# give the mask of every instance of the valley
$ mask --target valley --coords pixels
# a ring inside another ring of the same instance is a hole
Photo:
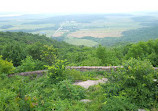
[[[129,31],[137,30],[155,26],[155,23],[158,19],[156,15],[157,14],[150,16],[146,16],[147,14],[142,15],[130,14],[81,14],[79,15],[62,15],[58,16],[48,15],[42,15],[44,16],[34,15],[32,18],[32,15],[26,15],[15,17],[0,17],[0,31],[6,31],[17,32],[19,31],[33,33],[33,34],[46,35],[47,37],[51,37],[57,40],[64,41],[71,44],[76,45],[83,45],[93,47],[91,46],[96,46],[99,44],[106,45],[104,46],[109,46],[109,44],[114,45],[111,41],[115,41],[115,39],[120,39],[117,41],[125,42],[124,37],[128,34],[123,34]],[[142,21],[136,19],[139,18],[143,16]],[[87,39],[89,38],[95,38],[93,39]],[[113,40],[109,41],[109,38]],[[156,36],[158,35],[153,35]],[[93,40],[96,39],[98,40]],[[98,42],[101,41],[103,42]]]

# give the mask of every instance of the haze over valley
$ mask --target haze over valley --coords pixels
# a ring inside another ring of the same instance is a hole
[[[120,42],[128,41],[132,42],[136,42],[140,40],[147,40],[153,38],[157,38],[157,31],[156,27],[158,26],[157,24],[158,18],[157,14],[158,12],[140,12],[138,13],[116,13],[94,14],[74,14],[66,15],[44,14],[38,14],[10,15],[0,16],[0,31],[21,32],[27,32],[35,34],[45,35],[49,37],[53,38],[59,41],[64,41],[71,44],[76,45],[97,46],[98,44],[107,45],[113,45]],[[133,34],[131,38],[131,33]],[[148,35],[145,34],[148,33]],[[143,35],[141,34],[144,33]]]

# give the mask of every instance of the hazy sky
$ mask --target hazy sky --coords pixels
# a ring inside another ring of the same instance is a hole
[[[0,7],[0,12],[16,12],[35,13],[47,13],[45,12],[52,13],[111,13],[126,12],[145,11],[158,11],[158,5],[157,7],[158,1],[158,0],[1,0]]]

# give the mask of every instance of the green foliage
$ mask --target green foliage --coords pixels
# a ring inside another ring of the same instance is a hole
[[[81,62],[81,66],[100,66],[101,64],[101,59],[94,57],[90,57],[90,55],[87,59]]]
[[[119,62],[118,58],[116,58],[115,54],[116,53],[111,50],[101,46],[100,44],[99,46],[96,50],[96,55],[101,61],[101,65],[105,66],[112,65],[117,65]]]
[[[16,68],[16,72],[24,72],[31,71],[40,70],[44,69],[44,63],[41,61],[37,60],[33,60],[31,56],[27,56],[24,60],[21,61],[21,65]]]
[[[42,56],[43,44],[39,42],[36,42],[36,43],[29,45],[27,49],[29,55],[31,55],[33,59],[37,60],[41,60],[41,56],[40,58],[41,54]]]
[[[59,60],[57,59],[55,63],[50,66],[46,66],[48,69],[48,77],[51,81],[52,83],[56,83],[65,79],[66,77],[65,73],[64,75],[66,64],[67,64],[66,60]]]
[[[144,59],[149,59],[153,66],[157,66],[158,64],[158,56],[157,47],[156,49],[158,42],[158,40],[152,41],[154,40],[150,40],[147,42],[140,42],[136,44],[131,45],[126,55],[125,54],[126,59],[128,59],[132,57],[137,59],[146,60]]]
[[[85,76],[82,75],[80,71],[75,70],[71,69],[72,70],[66,69],[68,70],[64,70],[66,71],[64,72],[66,76],[67,79],[70,80],[74,81],[77,80],[85,80]]]
[[[106,63],[107,57],[108,55],[106,49],[100,45],[99,46],[97,49],[96,53],[97,57],[101,60],[102,64]]]
[[[12,110],[16,111],[14,110],[19,110],[18,104],[17,101],[18,98],[16,98],[17,94],[15,92],[11,91],[7,90],[9,89],[4,89],[2,90],[1,88],[0,93],[0,110],[3,111],[14,111]]]
[[[0,78],[0,110],[6,110],[10,111],[12,110],[49,111],[47,110],[72,111],[76,110],[78,111],[82,111],[86,110],[91,111],[98,111],[137,110],[138,108],[147,109],[157,109],[158,107],[157,102],[158,104],[158,90],[157,81],[158,77],[157,72],[153,70],[152,65],[157,66],[158,64],[158,40],[151,40],[147,42],[142,42],[135,44],[130,44],[125,46],[113,47],[104,47],[100,46],[96,48],[90,48],[82,46],[71,46],[64,43],[54,43],[54,41],[44,36],[35,35],[24,33],[0,32],[0,42],[1,40],[0,49],[0,53],[4,55],[7,59],[3,59],[0,56],[0,74],[6,74],[14,72],[14,67],[12,63],[7,61],[13,61],[14,65],[17,66],[17,72],[40,70],[44,68],[43,65],[45,65],[48,69],[48,75],[37,78],[22,77],[18,76],[8,78],[6,77]],[[73,70],[66,69],[67,63],[66,58],[71,65],[86,65],[90,66],[109,65],[123,65],[122,69],[115,71],[110,72],[97,71],[90,71],[84,72]],[[88,89],[84,89],[79,86],[71,85],[77,80],[94,80],[107,76],[109,81],[105,84],[101,84],[92,86]],[[93,100],[89,103],[83,103],[79,101],[81,99],[88,99]],[[8,44],[12,42],[16,44]],[[122,61],[126,61],[123,64]]]
[[[57,50],[51,45],[52,46],[44,45],[42,51],[42,55],[40,56],[42,61],[46,62],[49,66],[50,65],[55,62],[55,61],[57,57]]]
[[[126,55],[129,59],[129,57],[138,58],[145,58],[148,53],[152,52],[152,48],[151,50],[150,47],[149,48],[145,42],[140,42],[137,44],[133,44],[131,48],[129,50],[127,55]]]
[[[102,107],[102,111],[130,111],[137,110],[138,109],[136,105],[135,107],[135,104],[130,103],[130,100],[129,102],[128,98],[121,96],[113,96],[109,98],[104,99],[107,100],[103,103]]]
[[[21,60],[25,59],[27,55],[28,56],[32,56],[34,60],[41,60],[47,64],[51,64],[57,56],[57,52],[57,48],[61,50],[58,50],[58,52],[62,53],[63,54],[64,51],[64,55],[66,51],[65,49],[69,47],[75,47],[70,45],[69,45],[64,42],[58,42],[52,39],[45,36],[41,36],[37,34],[33,34],[21,32],[0,32],[0,54],[3,55],[3,59],[6,59],[6,57],[8,61],[12,61],[14,65],[14,66],[18,66],[21,64]]]
[[[95,57],[95,52],[94,48],[84,47],[83,46],[77,47],[78,46],[74,47],[66,48],[61,52],[66,52],[64,53],[59,53],[60,56],[60,54],[63,55],[62,59],[67,59],[69,63],[71,63],[73,65],[81,65],[83,61],[85,61],[89,59],[89,57]]]
[[[131,100],[142,107],[145,106],[152,106],[154,101],[155,101],[156,95],[156,91],[157,87],[153,80],[156,73],[154,71],[150,62],[145,60],[146,61],[139,61],[135,59],[130,59],[129,61],[125,62],[124,67],[124,68],[126,71],[125,75],[123,77],[123,87],[127,88],[125,89],[126,90],[122,92],[125,93],[129,96],[132,97]]]
[[[129,98],[127,98],[124,96],[114,96],[108,97],[108,94],[112,95],[112,92],[104,93],[107,91],[105,90],[109,90],[104,86],[108,83],[104,84],[103,84],[92,86],[88,89],[88,93],[89,97],[92,101],[90,104],[88,109],[91,111],[120,111],[135,110],[137,109],[137,106],[136,105],[131,103]],[[111,83],[110,87],[112,85]]]
[[[8,62],[7,60],[3,60],[1,55],[0,58],[0,74],[6,73],[5,74],[13,73],[13,72],[15,69],[12,63],[13,62]]]
[[[150,62],[146,60],[142,61],[135,59],[130,59],[123,64],[124,68],[117,72],[112,73],[109,77],[109,81],[112,82],[105,85],[107,96],[108,97],[119,96],[123,96],[129,99],[131,103],[136,105],[140,108],[150,108],[155,106],[158,101],[156,98],[157,92],[157,88],[158,88],[156,84],[153,80],[155,78],[156,74],[154,71]]]
[[[9,44],[4,47],[1,53],[3,57],[3,59],[7,59],[8,61],[12,61],[15,67],[16,66],[17,66],[21,64],[21,60],[23,60],[26,56],[27,55],[25,51],[25,47],[20,44],[21,43],[16,42],[15,43]]]
[[[22,32],[0,32],[0,38],[2,41],[0,42],[4,45],[5,44],[16,42],[27,45],[28,44],[32,44],[36,42],[40,42],[46,44],[50,44],[48,45],[53,44],[58,43],[58,42],[51,39],[45,36],[41,36],[37,34],[26,33]]]
[[[49,45],[45,45],[41,43],[38,42],[34,44],[29,46],[27,50],[29,54],[30,55],[34,58],[32,59],[39,60],[40,60],[44,62],[49,65],[50,65],[54,62],[55,62],[56,57],[57,59],[57,49],[52,46],[54,45],[47,46]]]
[[[63,99],[65,100],[60,100],[56,103],[56,107],[55,110],[60,111],[84,111],[89,109],[87,108],[86,108],[84,103],[82,103],[77,100],[73,100]]]
[[[85,96],[85,89],[80,86],[71,85],[73,84],[69,81],[67,80],[63,80],[65,81],[61,81],[58,85],[59,89],[59,95],[61,99],[67,99],[65,98],[70,99],[75,99],[79,100],[84,98]]]

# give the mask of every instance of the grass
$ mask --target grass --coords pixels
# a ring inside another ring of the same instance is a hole
[[[118,37],[122,36],[122,32],[133,29],[137,29],[142,27],[139,22],[134,22],[136,21],[131,20],[131,18],[121,17],[116,17],[118,18],[113,17],[109,17],[107,20],[95,21],[91,23],[78,24],[80,25],[78,26],[82,28],[81,29],[75,32],[73,32],[67,35],[70,37],[79,37],[79,38],[87,36],[95,37],[99,38],[108,37]]]
[[[82,45],[92,47],[98,45],[98,43],[94,41],[90,40],[77,38],[69,37],[70,38],[66,38],[64,41],[70,44],[77,45]]]
[[[99,38],[110,37],[120,37],[122,34],[121,33],[126,30],[124,29],[112,29],[108,28],[110,29],[106,28],[108,29],[89,29],[81,30],[74,32],[71,33],[67,36],[71,37],[75,37],[80,38],[88,36]]]

